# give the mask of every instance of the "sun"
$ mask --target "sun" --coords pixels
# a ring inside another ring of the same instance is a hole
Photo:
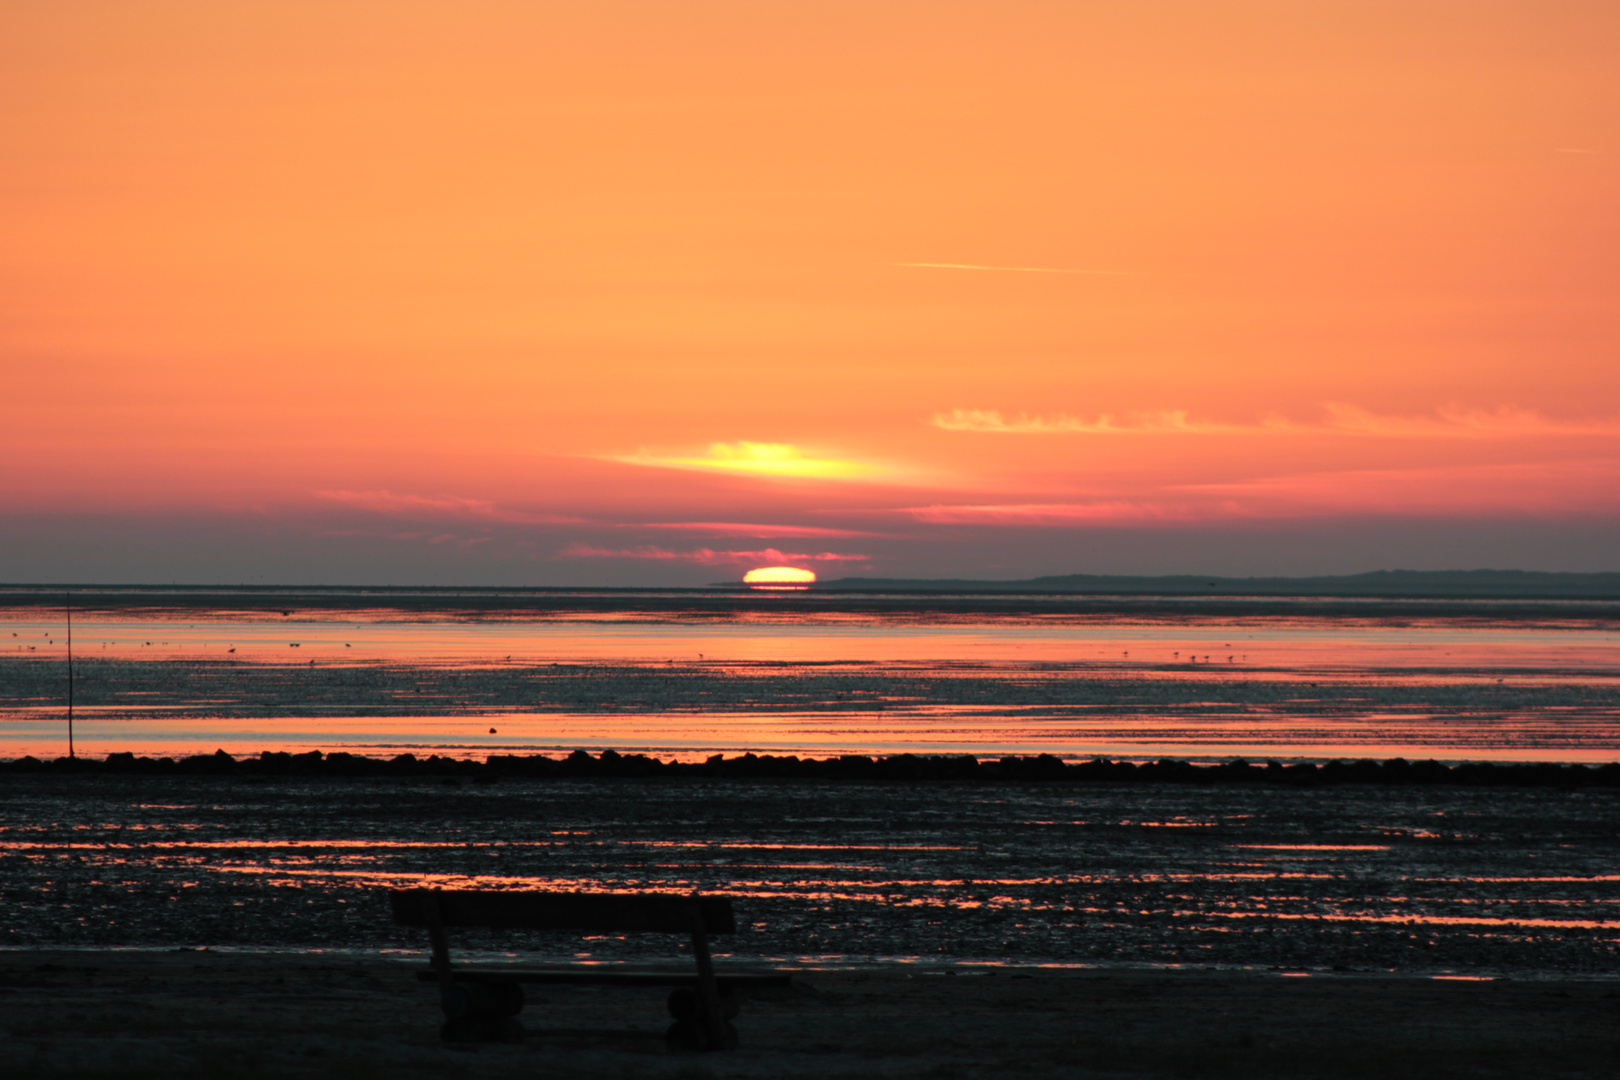
[[[803,590],[816,581],[816,574],[812,571],[795,567],[778,566],[758,568],[746,572],[744,579],[745,583],[756,589],[773,591],[796,590]]]

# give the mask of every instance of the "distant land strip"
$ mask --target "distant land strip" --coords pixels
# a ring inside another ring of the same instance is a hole
[[[1149,576],[1074,574],[1011,580],[848,577],[824,580],[800,592],[760,593],[735,580],[690,587],[286,585],[211,584],[189,585],[58,583],[0,583],[0,609],[58,607],[67,599],[87,610],[225,609],[293,615],[300,609],[326,610],[394,608],[403,610],[487,612],[621,610],[671,610],[693,615],[707,606],[730,611],[768,595],[785,604],[838,593],[864,605],[857,595],[890,596],[968,597],[972,603],[996,603],[985,595],[1166,598],[1311,599],[1620,601],[1620,572],[1551,572],[1512,570],[1384,571],[1348,575],[1245,577],[1185,574]]]
[[[1070,574],[1009,581],[965,579],[838,578],[817,583],[817,591],[980,593],[1050,593],[1112,595],[1122,594],[1307,597],[1534,599],[1620,600],[1620,572],[1575,573],[1505,570],[1410,571],[1390,570],[1347,575],[1296,577],[1236,577],[1188,575],[1135,576]]]
[[[970,755],[897,755],[879,758],[851,754],[821,759],[747,753],[731,757],[716,754],[702,762],[664,761],[653,756],[604,750],[596,758],[581,749],[559,759],[542,755],[490,755],[483,761],[434,755],[422,759],[408,752],[385,759],[340,752],[269,752],[240,759],[222,751],[184,757],[139,757],[131,752],[113,753],[102,759],[61,757],[48,761],[29,756],[0,763],[0,776],[14,783],[24,776],[145,777],[219,777],[255,781],[310,778],[427,780],[448,783],[492,783],[504,780],[727,780],[746,781],[1079,783],[1200,785],[1229,784],[1301,787],[1353,784],[1393,786],[1461,786],[1620,789],[1620,763],[1586,766],[1578,764],[1466,762],[1448,766],[1433,760],[1411,761],[1404,759],[1252,764],[1242,758],[1203,767],[1178,758],[1138,763],[1101,758],[1071,763],[1049,754],[981,760]]]

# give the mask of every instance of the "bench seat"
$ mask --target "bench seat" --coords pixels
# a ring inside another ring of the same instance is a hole
[[[395,922],[428,930],[433,962],[418,978],[438,984],[446,1021],[441,1033],[449,1042],[521,1038],[525,1030],[516,1017],[524,1004],[523,984],[671,986],[668,1009],[675,1022],[665,1034],[674,1049],[725,1050],[736,1046],[737,1031],[730,1022],[737,1014],[739,988],[790,985],[791,972],[715,971],[708,944],[711,935],[736,933],[737,923],[729,898],[695,893],[594,893],[515,889],[392,889],[389,902]],[[659,933],[688,938],[695,969],[638,969],[627,966],[580,964],[565,967],[467,966],[452,963],[447,930],[458,927],[503,930],[538,930],[586,935]]]
[[[644,986],[696,986],[700,976],[694,971],[661,970],[599,969],[588,967],[529,968],[498,966],[474,967],[457,965],[452,968],[452,977],[456,982]],[[791,985],[793,974],[786,971],[730,971],[716,974],[715,981],[721,990],[732,989],[783,987]],[[418,970],[417,979],[423,982],[438,982],[440,973],[431,966]]]

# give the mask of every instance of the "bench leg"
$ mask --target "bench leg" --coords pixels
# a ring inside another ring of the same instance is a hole
[[[692,945],[698,972],[697,998],[699,1006],[697,1020],[703,1031],[708,1049],[733,1049],[737,1039],[735,1028],[727,1022],[707,942],[707,935],[701,928],[692,932]]]
[[[523,1024],[515,1018],[524,1005],[523,989],[517,983],[488,985],[456,983],[452,970],[448,943],[435,890],[423,893],[422,905],[429,932],[433,967],[438,977],[441,1006],[447,1018],[441,1028],[441,1037],[448,1042],[514,1041],[524,1037]]]

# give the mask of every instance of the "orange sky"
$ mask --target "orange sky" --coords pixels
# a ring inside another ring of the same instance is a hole
[[[9,442],[0,483],[0,579],[699,582],[779,559],[832,574],[1016,577],[1059,572],[1331,572],[1409,566],[1620,570],[1620,7],[1610,2],[1468,2],[662,3],[52,3],[0,6],[0,426]]]

